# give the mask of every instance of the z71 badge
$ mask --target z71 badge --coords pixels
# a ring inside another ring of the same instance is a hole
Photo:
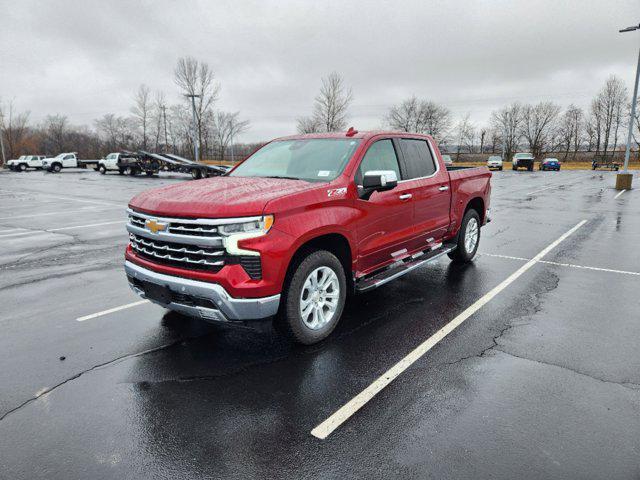
[[[343,188],[332,189],[328,189],[327,191],[328,197],[341,196],[345,195],[347,191],[347,187],[341,187]]]

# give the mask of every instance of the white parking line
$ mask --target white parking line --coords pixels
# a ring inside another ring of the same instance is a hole
[[[151,303],[147,300],[141,300],[139,301],[123,305],[102,311],[77,318],[76,321],[81,322],[92,319],[119,311],[137,306],[142,304]]]
[[[124,220],[120,220],[118,221],[104,222],[92,224],[80,225],[63,227],[51,229],[41,230],[29,230],[22,232],[8,234],[4,235],[0,235],[0,238],[29,235],[39,235],[54,232],[76,229],[86,228],[107,225],[118,224],[122,224],[127,222]]]
[[[366,388],[311,431],[311,435],[321,439],[326,439],[333,431],[339,427],[383,389],[402,373],[466,320],[470,317],[537,263],[554,248],[586,223],[585,219],[576,225],[553,242],[506,279],[483,296],[433,335],[426,340],[382,375]]]
[[[596,267],[565,263],[550,261],[540,260],[539,263],[572,268],[584,269],[588,270],[622,274],[636,276],[640,276],[640,272],[628,271],[616,269],[612,269],[600,267]],[[521,261],[529,261],[529,259],[520,257],[511,256],[496,254],[484,253],[480,253],[483,255],[493,257],[509,259]]]
[[[626,192],[626,189],[621,190],[617,195],[615,195],[614,199],[615,199],[619,198],[622,194]]]

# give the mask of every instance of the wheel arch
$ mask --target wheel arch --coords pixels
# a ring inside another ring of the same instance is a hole
[[[482,226],[485,222],[486,213],[484,200],[480,197],[475,197],[468,201],[464,211],[463,216],[471,209],[476,210],[480,218],[480,223]]]
[[[299,245],[293,254],[288,264],[283,285],[287,285],[297,266],[310,252],[318,250],[324,250],[328,251],[336,256],[343,267],[348,287],[348,291],[351,291],[354,287],[353,275],[352,270],[353,254],[351,246],[347,237],[340,233],[323,233],[305,240],[302,244]]]

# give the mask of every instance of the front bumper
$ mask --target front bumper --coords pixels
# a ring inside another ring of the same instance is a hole
[[[129,261],[125,261],[125,271],[131,288],[140,296],[171,310],[177,311],[186,315],[214,322],[228,322],[248,320],[258,320],[274,316],[278,310],[280,299],[280,294],[267,297],[255,298],[232,298],[223,287],[217,284],[162,274],[142,267]]]

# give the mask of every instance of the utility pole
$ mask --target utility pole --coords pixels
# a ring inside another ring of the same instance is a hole
[[[4,139],[3,141],[4,133],[4,116],[2,111],[0,111],[0,149],[2,157],[2,165],[6,164],[5,152],[4,147]]]
[[[193,137],[195,154],[194,159],[195,161],[199,161],[199,157],[200,149],[198,129],[196,118],[196,113],[195,98],[200,98],[202,95],[191,94],[187,94],[186,97],[191,99],[192,106],[193,126]]]
[[[164,152],[166,153],[168,145],[167,128],[166,111],[166,107],[164,104],[160,106],[163,114],[164,130],[164,137],[165,141],[164,146]]]
[[[640,75],[640,50],[639,48],[638,61],[636,72],[635,81],[631,108],[627,141],[625,155],[624,167],[623,172],[618,174],[616,178],[616,190],[623,190],[631,188],[633,175],[628,172],[628,165],[630,157],[630,150],[635,118],[636,107],[638,94],[638,87]],[[619,30],[620,33],[632,32],[640,29],[640,24]]]
[[[231,151],[231,162],[234,163],[234,152],[233,133],[233,128],[231,131],[230,141]]]

